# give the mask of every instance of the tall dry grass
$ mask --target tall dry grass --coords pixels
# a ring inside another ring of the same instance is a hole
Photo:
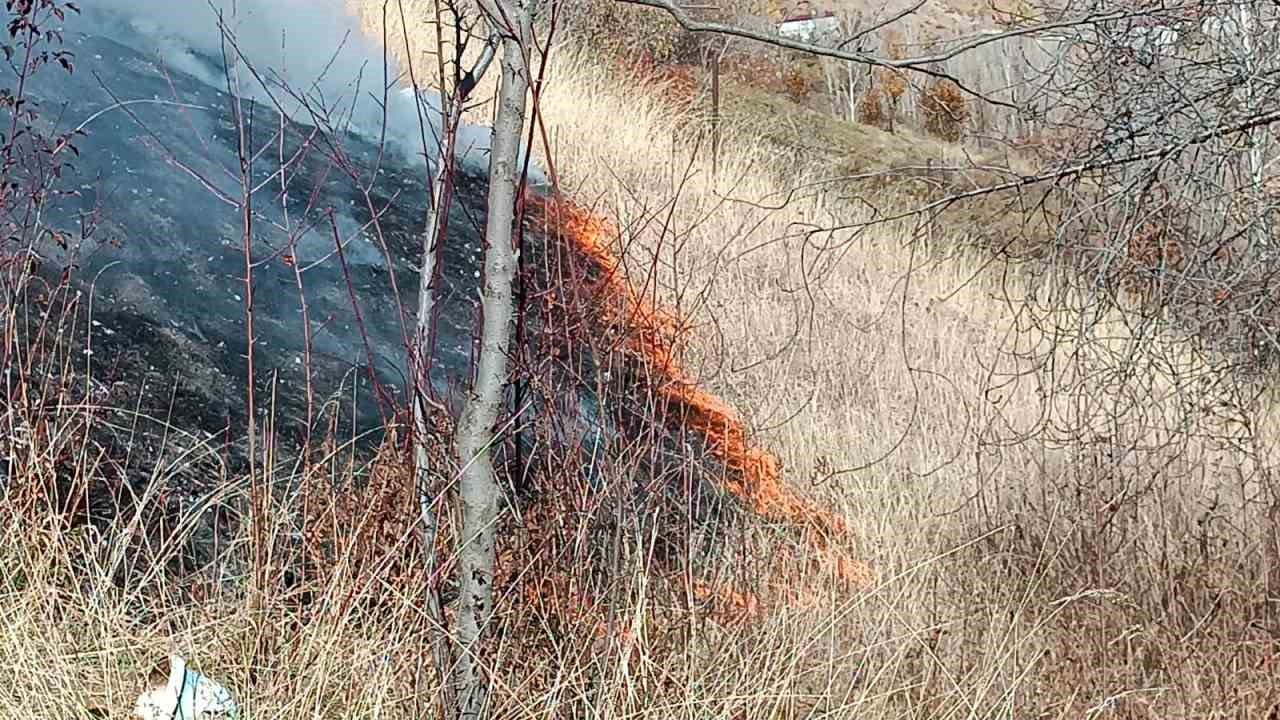
[[[1256,385],[1225,374],[1193,342],[1126,309],[1052,310],[1080,298],[1058,296],[1043,273],[988,264],[978,254],[930,254],[926,244],[959,245],[969,227],[874,226],[861,233],[822,230],[869,218],[864,205],[806,187],[818,178],[801,166],[780,183],[776,159],[735,137],[714,179],[705,151],[696,157],[680,117],[645,102],[645,89],[570,51],[553,60],[554,85],[540,107],[563,149],[555,155],[565,187],[617,221],[632,275],[695,321],[695,360],[705,383],[741,408],[788,469],[790,480],[844,513],[883,584],[871,593],[788,618],[801,638],[824,621],[847,657],[816,662],[831,674],[865,664],[853,696],[825,698],[850,716],[984,716],[1048,711],[1210,716],[1263,711],[1278,698],[1268,672],[1274,622],[1265,602],[1275,557],[1271,473],[1276,428],[1273,410]]]
[[[787,163],[731,131],[716,176],[678,109],[663,103],[644,80],[620,76],[586,50],[562,47],[554,57],[539,108],[552,140],[549,155],[565,193],[617,223],[616,247],[636,284],[692,322],[687,361],[703,383],[742,410],[763,444],[779,454],[792,485],[844,515],[854,532],[845,541],[877,570],[876,587],[859,593],[814,583],[804,600],[774,605],[755,622],[737,626],[685,622],[649,573],[644,539],[626,553],[608,597],[573,628],[553,627],[517,598],[508,604],[494,661],[498,717],[874,718],[1005,717],[1231,717],[1264,714],[1276,700],[1267,584],[1273,556],[1269,496],[1276,432],[1270,401],[1245,383],[1219,376],[1194,346],[1171,334],[1149,334],[1121,309],[1108,310],[1082,330],[1048,281],[972,254],[939,251],[966,230],[901,224],[828,232],[871,217],[849,188],[811,185],[818,171]],[[314,587],[305,613],[288,603],[248,610],[234,566],[200,593],[164,580],[140,561],[134,585],[111,582],[110,549],[98,535],[13,519],[0,546],[0,708],[13,717],[78,717],[86,707],[125,708],[150,662],[172,637],[245,699],[249,717],[417,717],[435,693],[423,618],[410,588],[380,579],[383,601],[375,607],[347,601],[361,570]],[[76,433],[44,433],[25,452],[55,458]],[[271,514],[280,534],[295,526],[289,506]],[[782,552],[773,563],[794,563],[802,586],[805,563]],[[611,630],[591,633],[593,617]]]
[[[692,139],[687,110],[664,103],[643,78],[618,72],[592,49],[564,45],[552,57],[539,109],[552,140],[551,155],[566,193],[612,218],[622,230],[616,249],[628,259],[632,278],[693,320],[697,339],[691,352],[705,384],[741,407],[765,444],[781,456],[791,481],[844,513],[856,530],[859,551],[877,567],[883,585],[873,592],[772,620],[799,624],[788,636],[825,639],[840,649],[815,662],[833,677],[868,662],[842,713],[981,716],[1042,710],[1202,716],[1257,711],[1277,699],[1267,673],[1274,627],[1266,604],[1276,556],[1271,513],[1275,419],[1271,402],[1257,385],[1225,373],[1193,341],[1126,309],[1052,310],[1089,299],[1056,296],[1043,273],[992,265],[974,253],[937,257],[926,244],[959,245],[970,227],[877,226],[862,232],[823,230],[869,218],[859,189],[818,183],[820,170],[793,166],[730,129],[717,176],[712,177],[709,151]]]

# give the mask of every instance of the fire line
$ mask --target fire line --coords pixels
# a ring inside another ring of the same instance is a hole
[[[679,334],[679,319],[646,301],[627,279],[609,243],[621,235],[615,225],[567,199],[542,197],[531,192],[525,197],[525,206],[533,217],[543,222],[548,236],[570,245],[596,267],[603,296],[612,302],[614,318],[627,329],[627,350],[646,367],[655,392],[667,401],[687,428],[702,436],[713,454],[728,469],[722,486],[754,513],[765,520],[788,523],[801,529],[808,543],[825,559],[827,567],[838,578],[859,587],[868,587],[874,582],[871,568],[847,556],[836,547],[836,539],[848,537],[850,531],[843,519],[797,495],[782,479],[781,464],[774,454],[753,444],[739,415],[722,399],[699,387],[676,357],[676,338]]]

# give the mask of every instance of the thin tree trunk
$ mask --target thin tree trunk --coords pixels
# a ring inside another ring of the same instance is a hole
[[[423,241],[423,263],[421,267],[415,351],[415,384],[412,389],[414,461],[427,583],[435,582],[436,569],[436,540],[439,528],[439,515],[436,505],[436,495],[438,470],[434,465],[428,444],[432,438],[427,407],[432,404],[429,372],[433,341],[434,290],[433,281],[440,258],[438,239],[442,215],[447,214],[448,208],[442,207],[444,183],[449,180],[445,173],[450,164],[445,160],[453,153],[452,140],[454,135],[445,127],[446,142],[438,160],[438,168],[432,186],[432,194]],[[446,622],[438,589],[427,588],[428,615],[437,626],[432,642],[433,661],[440,683],[440,699],[445,712],[454,705],[454,697],[450,687],[449,670],[452,664],[449,649]]]
[[[429,437],[428,405],[444,411],[431,397],[429,372],[434,343],[435,278],[441,267],[440,244],[451,203],[456,133],[461,121],[462,110],[468,96],[466,91],[460,91],[452,100],[441,94],[443,109],[442,145],[431,185],[431,192],[423,238],[423,262],[420,270],[415,347],[416,360],[413,410],[416,435],[415,448],[415,472],[418,483],[420,509],[429,564],[434,559],[432,552],[438,527],[437,513],[433,508],[434,498],[431,493],[432,464],[428,448],[424,440]],[[480,58],[467,76],[474,86],[485,73],[493,57],[496,38],[490,38]]]
[[[439,68],[442,140],[432,181],[423,237],[423,251],[413,360],[415,381],[411,397],[414,425],[414,462],[427,580],[434,583],[437,569],[435,552],[439,527],[435,479],[439,475],[428,444],[432,439],[429,410],[433,408],[443,413],[445,409],[432,399],[429,373],[435,338],[435,280],[442,264],[441,243],[451,202],[457,131],[469,92],[486,72],[494,56],[496,37],[491,36],[479,58],[466,77],[471,80],[469,87],[456,87],[452,96],[446,90],[448,81],[441,58]],[[444,613],[438,590],[429,589],[427,596],[427,612],[437,627],[432,643],[433,660],[440,682],[441,703],[446,713],[456,706],[449,673],[452,665]],[[436,19],[438,38],[443,17],[437,2]],[[409,70],[415,92],[418,86],[410,63]],[[399,8],[402,27],[406,27],[402,4]],[[424,157],[428,150],[424,133]],[[459,64],[463,61],[460,55],[454,59]],[[422,103],[415,97],[420,112]]]
[[[487,715],[488,686],[478,649],[492,615],[497,519],[501,495],[491,455],[492,440],[508,376],[507,370],[513,315],[513,284],[517,263],[513,243],[514,213],[520,166],[519,157],[529,83],[521,39],[529,37],[529,10],[505,4],[488,13],[490,22],[502,32],[501,82],[490,153],[489,189],[483,285],[481,345],[474,386],[469,393],[457,428],[456,445],[462,468],[460,479],[462,526],[459,572],[460,607],[456,622],[459,651],[455,673],[460,719],[469,720]]]

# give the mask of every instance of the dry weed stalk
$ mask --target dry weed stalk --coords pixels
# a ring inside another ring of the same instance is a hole
[[[451,562],[429,566],[425,559],[418,509],[418,488],[409,446],[393,428],[389,430],[365,473],[352,473],[330,463],[312,465],[304,471],[299,490],[300,517],[304,567],[308,569],[305,581],[314,587],[353,586],[352,602],[385,601],[389,587],[413,596],[436,591],[453,566]],[[452,465],[446,434],[425,440],[438,467],[436,496],[443,495],[451,478],[445,470]],[[443,558],[451,558],[449,541],[456,536],[448,513],[441,513],[441,529],[436,535],[436,547],[430,550]],[[428,567],[434,567],[434,574],[428,578]],[[336,459],[337,453],[326,453]]]

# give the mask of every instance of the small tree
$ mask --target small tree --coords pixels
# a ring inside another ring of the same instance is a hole
[[[493,614],[498,510],[502,496],[492,457],[494,434],[506,385],[515,307],[513,287],[518,264],[513,241],[517,193],[522,181],[520,156],[531,77],[532,39],[536,0],[483,0],[480,5],[493,34],[499,39],[501,76],[490,151],[488,200],[481,298],[482,326],[474,385],[467,393],[456,433],[456,448],[461,468],[459,487],[462,515],[458,572],[460,598],[457,619],[458,655],[455,666],[458,718],[466,720],[488,715],[488,682],[481,660],[481,643]]]
[[[899,109],[899,103],[906,91],[907,85],[905,76],[899,71],[887,68],[879,68],[878,84],[883,88],[889,106],[888,113],[888,129],[892,134]],[[890,30],[887,37],[888,55],[891,59],[900,60],[906,56],[905,47],[899,32],[895,30]]]
[[[788,95],[793,101],[802,102],[808,98],[812,90],[809,79],[802,67],[791,65],[784,71],[782,81]]]

